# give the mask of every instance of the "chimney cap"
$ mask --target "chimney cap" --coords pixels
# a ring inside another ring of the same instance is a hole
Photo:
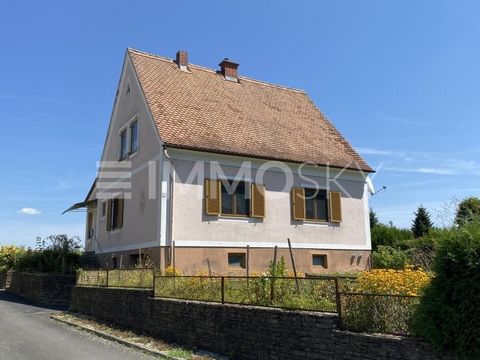
[[[226,64],[227,66],[229,65],[236,68],[239,66],[239,63],[236,62],[228,58],[224,58],[219,64],[220,67],[224,67]]]

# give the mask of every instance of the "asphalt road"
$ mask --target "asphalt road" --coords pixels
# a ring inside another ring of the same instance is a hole
[[[65,359],[72,360],[114,360],[150,360],[156,358],[124,346],[81,331],[59,323],[49,318],[49,314],[59,310],[32,305],[0,289],[0,360],[61,360]]]

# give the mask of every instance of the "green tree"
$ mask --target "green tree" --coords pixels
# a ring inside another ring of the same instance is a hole
[[[430,214],[421,204],[415,213],[415,218],[412,225],[411,230],[415,238],[418,238],[427,235],[433,227],[433,223],[430,218]]]
[[[376,213],[372,210],[374,209],[370,209],[369,213],[370,223],[370,229],[372,229],[379,225],[379,220]]]
[[[473,196],[463,199],[458,206],[456,214],[455,221],[458,226],[461,226],[472,221],[480,218],[480,198]]]
[[[395,248],[405,249],[407,241],[412,238],[412,232],[408,229],[402,229],[395,226],[391,224],[389,225],[379,224],[371,230],[372,245],[372,249],[375,251],[377,247],[383,245]]]
[[[432,279],[430,285],[425,288],[423,296],[412,320],[412,327],[415,333],[432,343],[440,350],[454,353],[458,359],[480,359],[480,353],[480,283],[480,222],[470,222],[461,227],[444,231],[438,242],[438,246],[433,265],[435,275]]]

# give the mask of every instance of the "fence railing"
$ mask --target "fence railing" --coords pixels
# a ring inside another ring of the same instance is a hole
[[[154,291],[155,297],[171,298],[215,302],[225,304],[233,304],[263,306],[300,310],[332,312],[336,312],[337,306],[337,293],[341,290],[345,291],[350,288],[349,284],[355,278],[329,276],[301,278],[264,276],[258,277],[234,276],[155,276]]]
[[[82,270],[77,273],[77,285],[86,286],[153,289],[155,298],[169,298],[230,304],[274,307],[295,310],[331,312],[338,313],[340,328],[348,331],[410,335],[409,321],[420,300],[420,296],[380,294],[359,292],[355,277],[343,276],[323,276],[300,278],[262,276],[258,277],[236,276],[176,276],[161,275],[155,269],[131,269],[127,270]]]
[[[104,270],[81,270],[77,272],[77,285],[84,286],[113,287],[124,288],[130,288],[153,289],[155,270],[151,268],[139,268],[137,269],[126,269]]]

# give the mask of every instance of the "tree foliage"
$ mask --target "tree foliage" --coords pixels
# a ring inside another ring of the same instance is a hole
[[[423,337],[435,345],[438,349],[454,353],[458,358],[471,359],[480,359],[480,353],[480,292],[480,223],[476,222],[466,223],[462,227],[445,231],[441,234],[438,243],[438,248],[433,265],[435,276],[424,292],[424,296],[416,312],[412,322],[412,327],[416,334]]]
[[[473,196],[470,197],[466,198],[459,203],[456,214],[455,219],[455,223],[460,226],[464,225],[472,221],[480,219],[480,198]]]
[[[370,225],[370,229],[372,229],[379,225],[380,223],[377,214],[372,210],[374,209],[370,209],[369,213]]]
[[[40,250],[29,250],[23,253],[17,260],[13,268],[18,271],[25,271],[49,273],[62,274],[70,274],[75,272],[80,267],[79,237],[75,237],[69,238],[66,234],[50,235],[46,240],[51,243],[49,245]]]
[[[12,245],[5,246],[0,246],[0,272],[8,271],[13,268],[18,258],[19,258],[25,253],[25,249],[23,247],[19,247]]]
[[[430,215],[426,208],[420,205],[415,213],[414,212],[415,217],[412,224],[411,230],[415,238],[418,238],[423,236],[428,235],[429,231],[433,228],[433,223],[431,220]]]

